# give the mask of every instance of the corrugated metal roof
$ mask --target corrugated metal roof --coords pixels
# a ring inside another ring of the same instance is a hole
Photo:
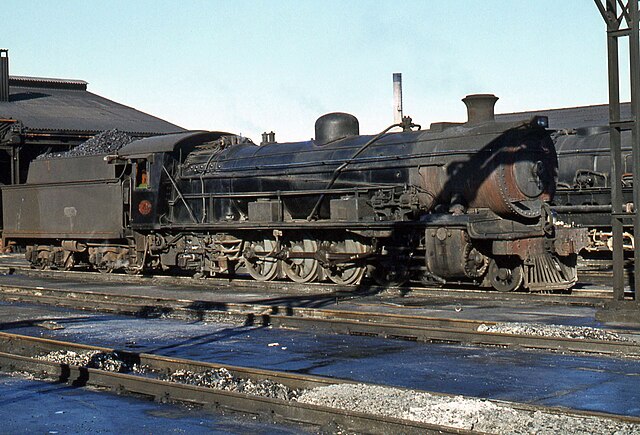
[[[505,114],[496,114],[496,120],[503,121],[515,121],[529,118],[536,115],[548,116],[550,129],[575,129],[583,127],[598,126],[606,126],[609,122],[609,107],[607,103],[601,105],[581,106],[577,107],[554,109],[545,109]],[[621,106],[621,119],[631,119],[631,108],[629,103],[623,103]]]
[[[39,77],[15,76],[9,76],[9,86],[41,87],[66,88],[68,89],[85,90],[87,89],[88,82],[82,80],[49,78]]]
[[[9,102],[0,102],[0,118],[20,120],[26,128],[33,130],[87,132],[98,132],[115,128],[128,133],[154,134],[186,131],[183,128],[130,107],[115,102],[77,87],[85,82],[60,79],[60,83],[53,83],[44,78],[40,87],[36,86],[38,78],[25,78],[31,80],[30,86],[10,86]]]

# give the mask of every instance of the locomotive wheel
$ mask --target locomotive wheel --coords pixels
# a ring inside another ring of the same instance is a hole
[[[103,274],[107,274],[112,273],[114,269],[108,264],[106,263],[102,263],[104,264],[99,265],[96,267],[99,272]]]
[[[247,242],[244,251],[244,261],[247,271],[252,277],[258,281],[267,281],[272,280],[278,276],[278,260],[268,255],[276,251],[276,241],[269,239],[264,240]]]
[[[409,279],[410,275],[406,264],[397,263],[391,264],[387,262],[382,263],[378,263],[369,267],[369,277],[373,279],[378,285],[385,287],[398,287],[404,285]]]
[[[142,269],[136,266],[130,266],[132,265],[128,266],[124,269],[126,274],[129,275],[141,275],[142,273]]]
[[[519,288],[523,281],[523,271],[522,266],[518,264],[514,265],[498,265],[495,260],[491,260],[488,272],[488,276],[493,287],[500,292],[510,292]]]
[[[282,261],[281,265],[284,272],[288,278],[295,282],[301,283],[305,283],[313,281],[318,277],[319,264],[317,259],[313,258],[292,258]],[[290,253],[295,255],[303,252],[310,253],[314,253],[318,250],[316,240],[306,239],[287,242],[287,248]]]
[[[361,266],[357,264],[345,262],[345,263],[338,263],[332,267],[325,268],[325,275],[333,282],[342,285],[354,285],[359,283],[363,277],[366,271],[366,266]],[[366,250],[364,245],[351,239],[342,241],[336,241],[330,242],[328,249],[329,255],[334,254],[363,254]]]

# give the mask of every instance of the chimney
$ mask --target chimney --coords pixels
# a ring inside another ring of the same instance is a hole
[[[403,113],[402,90],[402,73],[393,73],[393,97],[394,119],[394,123],[398,124],[402,122]]]
[[[494,105],[499,98],[492,94],[471,94],[462,99],[467,107],[468,119],[467,124],[477,124],[487,122],[491,122],[495,120],[494,111]]]
[[[0,49],[0,102],[5,102],[9,101],[9,68],[8,49]]]

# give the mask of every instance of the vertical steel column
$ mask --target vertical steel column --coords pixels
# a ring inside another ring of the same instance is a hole
[[[9,149],[10,163],[10,173],[11,171],[10,178],[11,176],[10,184],[17,184],[15,181],[16,177],[15,158],[15,152],[16,148],[13,146]]]
[[[12,182],[14,184],[20,184],[21,180],[19,179],[21,178],[20,173],[20,155],[21,147],[17,146],[13,148],[14,152],[14,162],[12,162],[13,165],[15,169],[13,170],[14,174],[14,178]]]
[[[640,171],[635,169],[640,168],[640,56],[638,0],[594,0],[607,25],[607,38],[609,93],[609,112],[611,159],[611,186],[613,245],[613,280],[614,300],[624,300],[624,270],[623,225],[625,220],[633,219],[634,235],[640,235]],[[620,84],[618,39],[629,36],[629,49],[631,96],[632,120],[622,120],[620,106]],[[632,130],[633,180],[633,201],[635,205],[632,213],[623,208],[622,176],[623,172],[621,148],[621,133],[625,130]],[[636,243],[634,247],[634,264],[640,264],[640,244]],[[634,280],[634,298],[639,303],[640,298],[635,296],[640,294],[640,280]],[[623,22],[627,23],[627,28],[620,28]]]
[[[7,102],[9,101],[10,90],[9,89],[9,65],[8,50],[4,49],[0,49],[0,101]]]
[[[610,131],[611,165],[612,224],[613,236],[613,279],[614,299],[619,300],[624,299],[624,260],[622,206],[623,201],[621,180],[622,178],[621,131],[618,127],[621,120],[620,105],[619,59],[617,32],[620,24],[617,20],[617,4],[613,1],[607,1],[607,41],[609,88],[609,111]]]
[[[633,171],[634,237],[640,234],[640,124],[640,56],[639,25],[638,0],[629,0],[628,5],[628,22],[630,31],[629,35],[630,83],[632,119],[632,151]],[[634,250],[634,296],[636,303],[640,303],[640,280],[636,279],[635,272],[635,266],[640,264],[640,244],[635,243]]]

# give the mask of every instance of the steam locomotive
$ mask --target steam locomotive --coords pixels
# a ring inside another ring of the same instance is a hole
[[[611,226],[611,186],[612,180],[610,172],[611,162],[609,136],[609,129],[606,118],[601,125],[596,125],[574,129],[559,130],[552,136],[558,153],[559,171],[557,190],[552,205],[560,220],[578,224],[589,229],[589,242],[585,248],[583,255],[611,252],[613,248],[613,242]],[[623,177],[622,181],[623,210],[633,211],[632,185],[633,164],[631,158],[631,132],[625,131],[621,134],[623,159],[622,164]],[[635,244],[633,230],[629,224],[623,231],[623,245],[625,250],[632,251]]]
[[[493,120],[493,95],[471,95],[464,99],[470,120],[463,124],[438,123],[423,131],[408,118],[374,136],[360,135],[358,120],[350,114],[332,113],[320,117],[315,124],[315,140],[279,144],[268,134],[260,146],[243,137],[223,132],[195,131],[136,140],[111,154],[35,161],[30,164],[27,184],[3,187],[3,240],[25,247],[27,259],[36,267],[71,268],[82,263],[104,272],[120,270],[136,273],[157,269],[204,275],[249,275],[257,280],[289,279],[301,283],[325,281],[346,285],[359,285],[365,276],[385,284],[398,284],[409,280],[427,283],[469,283],[502,291],[568,289],[576,282],[576,256],[586,242],[586,230],[555,224],[546,202],[552,199],[556,185],[557,158],[545,117],[505,123]],[[402,132],[389,132],[392,127],[402,128]]]

